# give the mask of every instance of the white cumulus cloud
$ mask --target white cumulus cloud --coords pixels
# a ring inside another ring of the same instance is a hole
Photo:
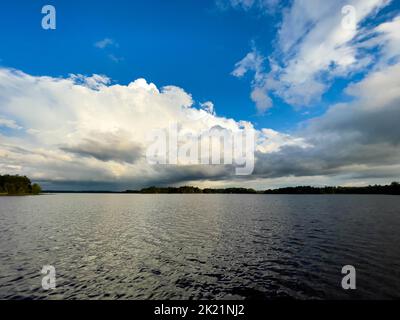
[[[319,101],[322,95],[328,90],[335,79],[348,77],[357,72],[364,72],[374,65],[384,66],[388,63],[393,63],[393,58],[398,56],[400,52],[398,26],[399,20],[387,21],[377,25],[370,24],[362,25],[366,20],[374,16],[392,1],[386,0],[342,0],[334,1],[312,0],[294,0],[289,8],[284,11],[283,19],[278,31],[276,51],[266,58],[253,47],[252,51],[242,60],[235,65],[234,76],[241,76],[248,71],[253,71],[255,75],[252,86],[257,89],[255,96],[260,97],[265,107],[270,105],[267,96],[276,95],[292,105],[297,106],[307,106]],[[343,28],[342,20],[346,18],[341,9],[346,6],[352,6],[355,13],[354,17],[356,28]],[[376,53],[367,52],[367,48],[379,48]],[[269,61],[269,72],[264,71],[267,66],[263,65]],[[253,99],[259,109],[259,99]],[[371,39],[372,34],[376,35]]]

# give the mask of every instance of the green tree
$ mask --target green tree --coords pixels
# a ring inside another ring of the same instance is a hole
[[[38,194],[42,191],[38,184],[32,185],[30,180],[27,176],[11,175],[0,175],[0,193],[5,193],[9,195],[17,195],[34,194]]]
[[[36,195],[40,194],[42,190],[39,184],[36,183],[32,185],[32,194]]]

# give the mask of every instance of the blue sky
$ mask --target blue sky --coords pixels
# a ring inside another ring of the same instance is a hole
[[[266,115],[259,115],[250,99],[249,77],[239,80],[231,75],[235,64],[246,55],[254,42],[267,55],[273,51],[273,45],[281,13],[272,14],[263,14],[255,10],[248,12],[232,8],[221,8],[213,1],[65,1],[51,1],[57,10],[57,30],[46,32],[41,28],[41,7],[48,2],[25,0],[27,1],[8,1],[2,5],[0,26],[3,31],[0,47],[2,65],[22,70],[33,75],[65,76],[71,73],[90,74],[105,74],[120,84],[126,84],[137,78],[142,77],[160,86],[169,85],[180,86],[192,94],[197,102],[213,101],[219,115],[252,121],[259,127],[270,127],[277,130],[290,130],[297,122],[308,118],[282,102],[277,99],[275,108]],[[93,45],[106,38],[112,39],[115,43],[102,50]],[[122,60],[118,62],[113,61],[110,55]],[[318,113],[318,107],[310,113]]]
[[[273,54],[277,33],[282,16],[282,10],[266,13],[254,8],[244,10],[229,5],[229,1],[219,3],[214,0],[194,1],[127,1],[123,0],[107,1],[51,1],[57,10],[57,30],[46,32],[41,28],[41,9],[47,2],[40,1],[18,0],[2,2],[0,26],[3,31],[0,47],[2,65],[22,70],[33,75],[65,76],[71,73],[90,74],[104,74],[121,84],[126,84],[135,79],[142,77],[160,86],[171,85],[179,86],[191,93],[196,102],[213,101],[219,115],[252,121],[259,128],[264,127],[289,132],[299,123],[325,111],[327,106],[344,98],[340,91],[359,76],[356,74],[333,82],[331,90],[327,90],[322,99],[310,105],[307,111],[299,112],[279,98],[274,99],[274,108],[260,115],[254,108],[254,103],[250,100],[249,77],[239,80],[231,75],[234,65],[249,51],[253,44],[267,57]],[[395,13],[400,7],[399,1],[394,1],[379,14]],[[93,45],[104,39],[111,39],[114,43],[101,50]],[[282,0],[281,8],[288,6],[290,2]]]
[[[390,71],[398,62],[398,46],[397,18],[400,8],[400,1],[374,0],[338,1],[334,4],[318,0],[305,1],[253,0],[157,1],[41,1],[2,1],[0,13],[0,66],[5,70],[16,69],[32,77],[46,76],[55,79],[68,79],[71,74],[89,77],[94,74],[103,75],[112,80],[107,85],[119,84],[125,86],[142,77],[160,88],[171,85],[182,89],[193,98],[193,107],[200,108],[201,103],[212,101],[218,117],[249,121],[259,131],[266,129],[279,133],[280,140],[299,139],[310,140],[309,134],[333,112],[329,112],[339,103],[350,104],[351,109],[356,102],[363,99],[363,89],[376,74]],[[23,137],[22,131],[16,128],[29,121],[12,114],[5,101],[13,100],[4,93],[0,114],[3,118],[0,130],[4,137]],[[46,4],[52,4],[57,9],[57,30],[43,30],[41,26],[41,7]],[[340,10],[347,4],[353,5],[357,14],[357,30],[353,32],[339,29],[343,14]],[[331,166],[327,164],[328,172],[314,173],[319,177],[323,177],[320,183],[339,182],[365,183],[376,180],[353,178],[333,179],[330,170]],[[259,180],[277,178],[276,174],[270,176],[264,172],[258,177],[253,177],[248,185],[270,185]],[[287,175],[283,180],[274,184],[288,184]],[[358,87],[356,94],[349,92],[354,86]],[[387,176],[382,176],[376,181],[386,181]],[[330,134],[337,135],[336,126]],[[60,118],[64,114],[60,108]]]

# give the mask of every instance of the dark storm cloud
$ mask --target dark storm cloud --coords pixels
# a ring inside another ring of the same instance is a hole
[[[118,141],[113,138],[107,138],[101,141],[89,139],[85,139],[84,141],[79,144],[71,146],[66,146],[59,148],[66,152],[74,154],[81,157],[91,157],[101,161],[114,161],[122,163],[134,163],[141,158],[144,151],[142,147],[137,144],[133,143],[126,143],[122,144]]]
[[[369,99],[369,93],[363,92],[362,98],[350,103],[333,106],[326,114],[309,122],[298,133],[311,147],[305,148],[298,146],[283,146],[279,152],[266,154],[258,153],[256,165],[255,174],[264,177],[273,178],[285,176],[306,176],[348,174],[355,176],[367,178],[382,172],[382,176],[398,178],[400,174],[397,167],[400,163],[400,127],[399,123],[400,115],[400,91],[396,94],[389,95],[385,92],[393,92],[399,85],[392,76],[383,91],[375,92],[373,98]],[[363,89],[363,84],[358,85]]]

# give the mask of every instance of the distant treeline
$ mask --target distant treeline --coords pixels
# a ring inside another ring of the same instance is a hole
[[[126,193],[131,193],[154,194],[154,193],[161,194],[188,194],[195,193],[199,194],[201,193],[208,194],[212,193],[237,194],[255,194],[258,192],[253,189],[239,188],[211,189],[212,188],[201,189],[197,187],[189,186],[185,186],[181,187],[164,187],[166,188],[158,187],[152,187],[141,189],[140,191],[134,190],[127,190]]]
[[[187,194],[194,193],[201,194],[199,193],[208,194],[383,194],[400,195],[400,183],[394,181],[392,184],[384,186],[376,185],[372,186],[360,187],[319,187],[303,186],[282,188],[262,191],[257,191],[253,189],[243,188],[232,188],[214,189],[210,188],[202,189],[190,186],[176,187],[151,187],[138,190],[128,190],[124,193],[157,194]]]
[[[369,186],[361,187],[315,187],[307,186],[289,187],[271,190],[267,190],[262,193],[267,194],[379,194],[400,195],[400,183],[394,182],[389,185],[382,186],[378,185]]]
[[[41,191],[41,187],[37,184],[32,184],[29,178],[25,176],[13,175],[0,175],[0,194],[7,195],[20,195],[39,194]]]
[[[197,187],[190,186],[174,187],[157,187],[153,186],[139,190],[128,190],[120,192],[106,191],[53,191],[49,190],[43,192],[66,193],[102,193],[137,194],[377,194],[400,195],[400,183],[394,182],[389,185],[383,186],[379,185],[360,187],[317,187],[307,186],[289,187],[277,189],[272,189],[263,191],[259,191],[249,188],[217,188],[219,189],[209,188],[201,189]]]

